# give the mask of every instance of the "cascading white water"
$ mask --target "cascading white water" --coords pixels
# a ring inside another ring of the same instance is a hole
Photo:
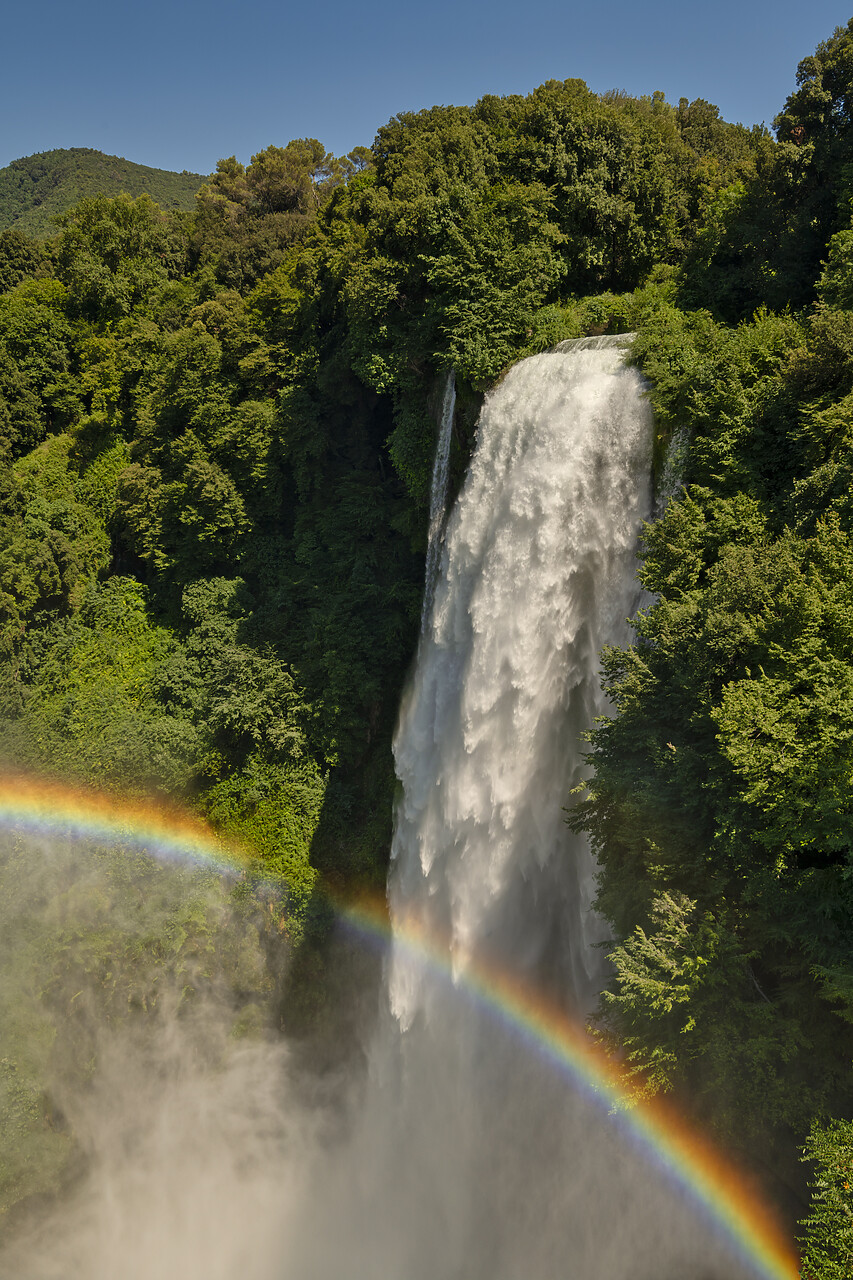
[[[456,402],[456,387],[455,372],[452,368],[447,376],[443,398],[431,483],[430,508],[422,622],[424,628],[429,621],[439,565],[448,489],[450,449]]]
[[[601,986],[600,923],[591,911],[595,869],[587,845],[566,828],[563,809],[583,774],[584,732],[607,707],[598,677],[601,646],[628,640],[627,619],[638,603],[635,557],[638,531],[650,508],[651,418],[639,374],[624,364],[625,339],[598,338],[526,360],[514,367],[486,401],[468,477],[447,529],[438,581],[396,738],[395,757],[403,794],[397,808],[390,892],[392,918],[413,917],[432,937],[447,938],[458,966],[477,950],[559,987],[567,1000],[586,1006]],[[405,1027],[425,994],[417,966],[402,952],[394,956],[390,976],[390,1004]]]

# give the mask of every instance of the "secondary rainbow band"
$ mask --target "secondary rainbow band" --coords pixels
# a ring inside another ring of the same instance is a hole
[[[671,1109],[660,1103],[629,1106],[629,1093],[617,1069],[559,1009],[507,973],[474,960],[456,984],[556,1066],[582,1092],[608,1113],[617,1113],[618,1121],[649,1157],[723,1231],[759,1280],[798,1280],[799,1269],[791,1248],[756,1195],[707,1142],[694,1132]],[[247,859],[200,822],[182,812],[71,789],[35,779],[0,777],[0,828],[39,835],[117,843],[146,850],[161,860],[196,863],[232,875],[247,870]],[[395,925],[394,941],[446,981],[454,982],[448,949],[428,935],[412,920]],[[391,933],[384,903],[361,903],[356,905],[336,904],[340,915],[360,936],[387,943]]]
[[[247,868],[247,859],[231,845],[222,840],[207,826],[183,811],[72,789],[38,779],[6,776],[0,779],[0,828],[59,839],[86,839],[98,843],[115,843],[145,850],[161,860],[204,865],[226,874],[239,874]]]
[[[568,1077],[574,1086],[616,1122],[671,1183],[675,1183],[714,1226],[722,1229],[742,1261],[761,1280],[799,1280],[799,1264],[774,1219],[745,1180],[671,1108],[657,1101],[633,1106],[623,1077],[616,1066],[593,1044],[583,1027],[570,1021],[562,1011],[506,972],[473,960],[461,976],[454,979],[448,949],[426,935],[415,920],[395,922],[392,940],[433,972],[454,983]],[[384,904],[363,902],[343,909],[341,913],[355,932],[384,941],[391,936]]]

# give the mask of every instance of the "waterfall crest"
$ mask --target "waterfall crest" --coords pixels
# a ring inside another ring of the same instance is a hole
[[[633,331],[621,334],[607,335],[596,335],[564,340],[555,345],[553,351],[559,353],[568,353],[578,351],[586,351],[619,350],[623,352],[629,349],[636,335]]]

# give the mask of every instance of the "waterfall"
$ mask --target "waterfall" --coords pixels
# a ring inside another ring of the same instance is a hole
[[[430,507],[424,595],[422,614],[422,628],[426,627],[430,616],[439,566],[448,487],[450,448],[456,401],[455,371],[451,369],[448,373],[442,403],[440,421],[431,482]]]
[[[564,807],[584,776],[584,732],[608,708],[598,680],[601,645],[629,643],[628,618],[642,598],[634,568],[638,532],[651,507],[652,421],[642,377],[624,363],[626,338],[576,342],[517,364],[485,400],[468,473],[442,541],[441,572],[427,586],[427,610],[394,744],[399,790],[387,895],[393,935],[386,959],[386,1005],[369,1051],[365,1084],[354,1103],[352,1132],[313,1169],[306,1198],[293,1209],[298,1244],[290,1250],[299,1280],[379,1280],[557,1280],[669,1280],[670,1275],[743,1280],[745,1272],[620,1135],[620,1130],[569,1085],[547,1056],[496,1014],[496,1001],[476,999],[480,973],[508,973],[521,991],[546,992],[552,1003],[582,1016],[591,1009],[605,979],[600,942],[607,931],[592,909],[596,868],[588,846],[566,828]]]
[[[399,785],[388,894],[392,930],[383,1015],[367,1052],[367,1076],[352,1105],[353,1127],[309,1166],[304,1197],[290,1206],[291,1232],[284,1274],[304,1280],[520,1280],[667,1280],[671,1277],[741,1280],[748,1274],[619,1132],[516,1027],[500,1018],[496,1000],[478,999],[476,975],[495,971],[581,1015],[591,1008],[604,979],[600,942],[606,930],[593,911],[595,865],[588,846],[565,826],[564,809],[584,775],[584,732],[608,708],[599,684],[601,645],[629,641],[628,617],[642,598],[634,570],[638,531],[650,510],[652,423],[641,376],[623,363],[626,338],[584,341],[518,363],[485,400],[467,479],[447,524],[434,591],[428,578],[427,607],[412,678],[403,700],[394,749]]]
[[[623,364],[625,337],[582,340],[515,365],[484,404],[469,473],[446,532],[443,572],[431,594],[412,685],[405,697],[395,744],[396,767],[403,794],[397,808],[389,895],[393,920],[412,916],[429,935],[447,939],[457,966],[481,951],[555,989],[566,1003],[588,1007],[600,990],[602,925],[592,912],[595,867],[586,842],[567,830],[563,809],[583,775],[584,731],[608,708],[599,683],[599,652],[604,644],[628,642],[627,620],[639,601],[634,558],[639,527],[650,511],[651,417],[639,373]],[[405,954],[394,954],[389,982],[392,1009],[406,1028],[424,995],[423,977]]]
[[[185,1009],[180,978],[172,1012],[166,988],[157,997],[159,1035],[143,1041],[109,1032],[98,1077],[62,1107],[86,1138],[87,1163],[75,1194],[48,1204],[0,1254],[0,1274],[24,1280],[236,1280],[630,1280],[767,1280],[690,1203],[666,1159],[658,1163],[580,1087],[535,1021],[518,1016],[524,999],[584,1015],[604,980],[599,942],[606,931],[592,910],[596,869],[589,849],[564,823],[563,807],[584,776],[584,731],[608,709],[599,685],[599,649],[630,640],[626,619],[641,598],[633,567],[638,530],[650,507],[651,421],[640,375],[623,362],[625,340],[595,338],[523,361],[486,397],[467,479],[442,536],[454,382],[447,380],[434,476],[425,615],[410,685],[403,700],[394,750],[400,784],[388,892],[392,929],[380,1015],[364,1054],[365,1071],[330,1089],[328,1080],[289,1075],[287,1047],[273,1039],[240,1041],[231,988],[217,981]],[[251,973],[251,920],[239,948],[241,972]],[[86,1000],[80,1000],[73,1022],[86,1052]],[[19,898],[40,911],[39,878]],[[134,886],[132,918],[138,930],[147,922]],[[518,997],[501,1007],[507,977]],[[501,975],[490,990],[480,973]],[[20,860],[31,876],[37,859]]]

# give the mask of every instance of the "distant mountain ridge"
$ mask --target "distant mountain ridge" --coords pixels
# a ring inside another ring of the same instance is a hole
[[[146,193],[165,208],[193,209],[195,193],[208,177],[184,171],[180,173],[148,167],[89,148],[73,148],[47,151],[16,160],[0,170],[0,231],[14,228],[35,237],[48,237],[55,229],[54,218],[75,205],[83,198],[100,194],[115,195],[123,190],[134,197]]]

